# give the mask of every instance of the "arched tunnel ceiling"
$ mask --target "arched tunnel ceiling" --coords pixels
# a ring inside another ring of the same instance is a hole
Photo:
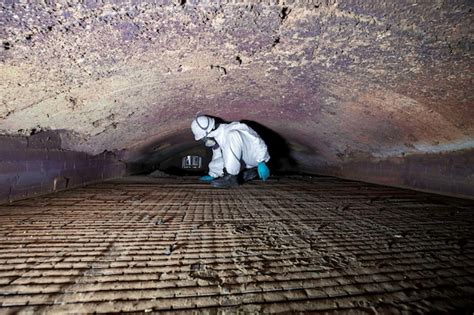
[[[403,154],[454,151],[474,148],[474,124],[472,43],[474,27],[471,1],[312,1],[205,1],[88,1],[31,2],[4,1],[1,10],[2,22],[0,134],[26,134],[45,129],[59,130],[64,148],[97,154],[105,150],[124,152],[123,156],[130,160],[140,158],[163,145],[171,152],[194,144],[189,128],[191,120],[197,112],[208,113],[229,120],[246,119],[256,121],[282,135],[290,144],[302,164],[334,164],[361,159],[380,159]]]

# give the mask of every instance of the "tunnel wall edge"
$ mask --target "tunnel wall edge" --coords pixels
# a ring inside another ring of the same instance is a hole
[[[116,159],[113,153],[107,152],[97,155],[92,155],[81,152],[62,150],[60,146],[60,139],[53,134],[44,133],[26,137],[0,135],[0,204],[26,198],[80,186],[110,178],[123,176],[126,172],[124,163]]]
[[[336,166],[309,168],[303,168],[308,172],[373,183],[422,191],[463,198],[474,199],[474,149],[455,152],[432,154],[424,154],[401,157],[395,157],[384,160],[375,161],[371,160],[347,162]]]

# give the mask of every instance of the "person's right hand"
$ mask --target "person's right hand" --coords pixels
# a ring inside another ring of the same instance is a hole
[[[207,175],[200,177],[199,180],[206,182],[210,182],[214,180],[215,178],[209,175]]]

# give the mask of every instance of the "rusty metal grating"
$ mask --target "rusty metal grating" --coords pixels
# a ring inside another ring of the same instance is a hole
[[[0,207],[0,312],[112,312],[173,310],[270,312],[332,310],[366,313],[383,312],[472,311],[474,307],[474,283],[473,202],[452,199],[404,190],[322,177],[291,177],[250,184],[231,190],[216,190],[191,178],[152,179],[146,178],[131,178],[108,182],[6,205]]]

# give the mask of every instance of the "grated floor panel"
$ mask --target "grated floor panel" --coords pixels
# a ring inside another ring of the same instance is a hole
[[[364,313],[458,312],[471,313],[474,309],[474,202],[379,186],[324,177],[292,177],[252,183],[230,190],[215,189],[192,178],[153,179],[144,177],[130,177],[0,206],[0,313],[169,311],[178,310],[196,311],[295,312],[316,311]]]

